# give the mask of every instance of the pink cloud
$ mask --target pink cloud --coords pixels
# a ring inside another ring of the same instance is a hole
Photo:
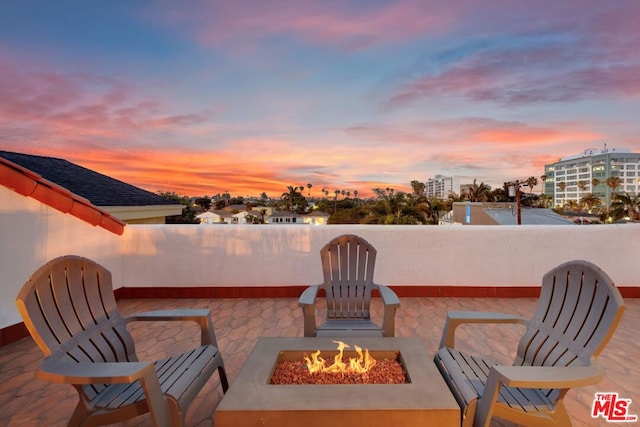
[[[0,73],[4,76],[0,81],[0,122],[4,132],[18,132],[36,138],[45,137],[52,142],[68,140],[97,139],[104,142],[109,140],[132,141],[156,130],[181,129],[206,122],[212,118],[212,111],[176,113],[168,106],[159,101],[144,95],[129,83],[98,75],[60,71],[50,64],[30,64],[29,68],[23,68],[9,55],[3,55],[0,59]],[[48,69],[48,71],[30,71],[36,69]]]
[[[454,7],[435,7],[422,1],[384,2],[380,4],[367,3],[356,6],[345,2],[318,2],[310,0],[301,0],[293,3],[287,0],[260,2],[241,0],[230,2],[212,2],[202,0],[190,3],[189,9],[170,1],[163,1],[160,6],[148,11],[149,15],[167,25],[180,28],[203,44],[210,46],[237,45],[241,43],[249,43],[275,36],[288,35],[317,44],[336,45],[352,50],[395,40],[404,40],[426,33],[440,33],[449,28],[454,19]]]
[[[637,48],[640,44],[640,29],[635,19],[640,13],[640,3],[631,1],[609,2],[553,2],[519,3],[494,1],[483,6],[480,2],[472,2],[465,8],[460,8],[456,15],[456,25],[465,25],[464,17],[468,17],[468,25],[459,28],[460,33],[469,35],[466,42],[460,37],[454,40],[454,46],[442,51],[448,54],[455,53],[448,62],[439,63],[436,54],[432,70],[414,70],[419,77],[401,83],[387,101],[387,107],[397,107],[436,97],[456,97],[472,101],[493,102],[503,105],[516,105],[555,102],[571,102],[604,97],[635,97],[640,91],[640,59],[637,54]],[[472,41],[483,41],[476,46]]]

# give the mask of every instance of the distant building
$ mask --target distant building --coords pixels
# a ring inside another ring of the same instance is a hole
[[[450,193],[460,194],[460,179],[457,177],[448,177],[441,175],[436,175],[435,178],[431,178],[426,181],[425,194],[428,197],[434,197],[445,200],[447,199]]]
[[[268,224],[304,224],[304,219],[305,215],[298,214],[298,213],[287,211],[279,211],[275,212],[268,217]]]
[[[243,212],[239,212],[232,215],[232,223],[237,224],[244,224],[248,223],[247,218],[247,216],[251,216],[251,212],[249,211],[241,211]]]
[[[330,214],[320,211],[314,211],[308,214],[300,214],[288,211],[281,211],[273,212],[273,207],[254,207],[252,209],[234,213],[225,209],[219,210],[212,210],[204,212],[196,216],[201,224],[241,224],[254,223],[252,217],[263,219],[265,223],[278,224],[296,224],[327,225]],[[266,212],[272,212],[270,215]]]
[[[606,146],[602,149],[587,149],[579,154],[563,158],[557,162],[545,165],[544,170],[544,193],[553,197],[553,206],[563,206],[572,201],[579,202],[582,197],[589,193],[593,193],[600,198],[605,206],[609,206],[611,202],[612,190],[606,183],[607,179],[611,177],[619,177],[621,181],[615,192],[626,192],[632,195],[640,194],[640,153],[632,153],[629,149],[621,148],[608,148]]]
[[[318,225],[326,225],[330,216],[328,213],[321,211],[316,210],[304,216],[303,220],[305,224]]]
[[[517,215],[515,203],[503,202],[496,203],[486,202],[454,202],[452,210],[449,214],[440,218],[440,225],[517,225]],[[521,210],[521,220],[522,225],[575,225],[574,222],[556,213],[549,209],[523,207]]]

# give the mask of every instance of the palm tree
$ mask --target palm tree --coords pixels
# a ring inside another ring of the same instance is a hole
[[[607,178],[606,183],[607,187],[611,188],[612,192],[615,193],[615,189],[621,185],[622,180],[620,177],[616,176],[609,176],[611,177]]]
[[[426,223],[428,214],[428,203],[425,197],[417,197],[411,194],[407,194],[401,191],[395,192],[391,187],[384,190],[380,188],[374,188],[373,191],[378,198],[371,208],[368,220],[369,223],[385,224],[411,224]]]
[[[564,193],[567,186],[567,183],[565,182],[560,182],[558,185],[558,186],[562,193]]]
[[[547,175],[543,175],[540,177],[543,183],[542,188],[542,194],[546,193],[545,192],[545,186],[547,178],[548,178]]]
[[[616,176],[611,176],[606,179],[606,185],[611,191],[606,195],[607,205],[611,205],[611,204],[615,198],[616,194],[616,188],[619,187],[622,181],[620,177]]]
[[[577,201],[573,200],[569,200],[566,204],[567,207],[570,211],[575,212],[579,210],[579,205]]]
[[[431,207],[428,199],[424,195],[404,194],[404,205],[402,206],[400,218],[402,218],[399,223],[411,224],[416,223],[427,224],[431,215]]]
[[[308,193],[309,198],[310,196],[310,191],[313,186],[311,183],[307,183]]]
[[[636,221],[640,220],[640,195],[631,195],[625,191],[614,195],[614,199],[611,205],[610,215],[614,221],[627,217],[632,221]]]
[[[540,198],[539,199],[539,205],[542,207],[547,208],[551,205],[553,201],[553,197],[551,195],[547,194],[541,194]]]
[[[596,196],[593,192],[584,195],[580,200],[580,204],[587,207],[588,212],[591,213],[592,209],[596,206],[600,205],[602,202],[600,198]]]
[[[533,188],[538,184],[538,181],[536,177],[532,176],[526,179],[526,186],[530,187],[529,188],[529,193],[532,193]]]
[[[446,202],[441,199],[434,196],[431,196],[428,201],[430,209],[431,215],[431,223],[435,225],[439,224],[440,213],[447,210],[447,206]]]
[[[467,197],[470,202],[484,202],[488,200],[490,196],[489,195],[491,190],[487,185],[482,182],[478,185],[475,178],[472,185],[468,188]]]
[[[594,192],[595,188],[596,187],[600,184],[600,180],[598,178],[594,178],[591,180],[592,188],[592,192]]]
[[[410,184],[412,188],[413,192],[413,194],[417,196],[424,195],[426,186],[427,185],[423,182],[415,180],[412,180]]]
[[[587,182],[582,180],[581,180],[577,182],[577,186],[578,188],[581,192],[585,190],[587,186]]]
[[[305,211],[308,205],[306,200],[301,192],[301,191],[305,190],[303,186],[295,187],[291,185],[287,187],[287,192],[282,193],[281,198],[284,209],[288,211],[292,211],[296,212],[301,213]]]
[[[497,188],[491,191],[491,196],[493,201],[498,202],[505,202],[510,201],[508,186],[505,184],[503,187]]]

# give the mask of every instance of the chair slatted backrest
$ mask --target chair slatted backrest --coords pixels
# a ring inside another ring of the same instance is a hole
[[[373,276],[377,251],[366,240],[354,235],[343,235],[334,239],[324,246],[321,252],[324,280],[323,288],[326,294],[328,317],[330,319],[348,318],[353,319],[361,318],[370,319],[370,302],[373,285]]]
[[[590,365],[593,359],[599,355],[613,334],[622,316],[624,309],[623,299],[609,276],[597,266],[587,261],[570,261],[559,266],[549,272],[543,277],[541,294],[535,314],[519,344],[515,365],[552,366],[583,366]],[[548,393],[553,400],[553,390]]]
[[[24,286],[17,298],[17,304],[28,329],[43,353],[63,361],[76,362],[112,362],[137,361],[133,340],[127,331],[124,320],[119,313],[113,292],[111,275],[108,270],[92,261],[78,256],[63,256],[49,262],[36,271]]]

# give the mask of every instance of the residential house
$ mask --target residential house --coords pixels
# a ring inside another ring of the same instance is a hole
[[[315,210],[303,217],[304,224],[319,225],[327,225],[330,214],[325,212]]]
[[[268,224],[304,224],[304,219],[305,215],[302,215],[294,212],[286,211],[280,211],[276,212],[268,216]]]
[[[233,223],[233,214],[226,210],[214,210],[212,211],[207,211],[198,215],[196,215],[196,219],[200,220],[200,224],[212,224]]]

